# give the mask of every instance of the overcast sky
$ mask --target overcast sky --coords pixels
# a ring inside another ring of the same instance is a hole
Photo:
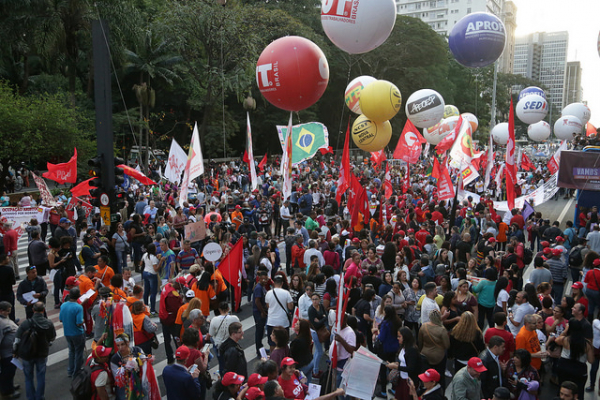
[[[583,72],[582,78],[583,94],[583,100],[587,101],[591,111],[591,117],[590,122],[600,128],[600,57],[598,51],[598,39],[600,28],[600,0],[513,0],[517,7],[517,26],[516,33],[517,37],[534,32],[553,32],[565,30],[569,32],[568,61],[580,61]]]

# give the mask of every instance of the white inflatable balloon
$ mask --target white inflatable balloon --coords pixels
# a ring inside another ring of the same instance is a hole
[[[440,136],[440,128],[443,123],[443,119],[436,124],[428,128],[423,128],[423,135],[427,142],[431,144],[431,145],[435,145],[439,144],[442,140],[449,132],[448,132]]]
[[[503,122],[505,123],[500,123],[493,127],[492,132],[491,132],[494,142],[499,145],[506,145],[508,141],[509,133],[509,126],[507,122]]]
[[[376,80],[376,78],[370,76],[361,76],[354,79],[349,83],[345,91],[345,102],[349,109],[353,112],[358,114],[362,114],[359,103],[360,93],[364,87]]]
[[[580,119],[575,116],[569,115],[565,115],[560,118],[555,122],[554,127],[554,132],[556,137],[562,140],[572,140],[576,134],[581,133],[583,126]]]
[[[414,92],[408,99],[405,108],[406,114],[409,120],[418,128],[428,128],[437,124],[441,119],[443,117],[445,104],[442,96],[436,91],[429,89],[424,89]]]
[[[548,104],[545,98],[536,94],[532,94],[522,98],[517,104],[516,109],[516,115],[521,121],[527,124],[534,124],[542,120],[546,117],[548,110]]]
[[[528,135],[531,140],[540,142],[541,141],[548,139],[551,133],[551,127],[547,122],[543,121],[539,121],[538,123],[532,124],[528,126]]]
[[[392,31],[396,20],[396,4],[394,0],[321,0],[322,5],[321,14],[321,20],[324,31],[330,40],[339,48],[351,54],[360,54],[368,52],[383,44]]]
[[[588,123],[591,116],[591,111],[588,106],[582,103],[571,103],[564,108],[561,113],[562,116],[566,116],[571,115],[577,117],[584,126]]]
[[[470,123],[472,131],[473,132],[475,132],[477,130],[478,126],[478,120],[476,116],[474,114],[470,113],[464,113],[460,115],[462,116],[462,118]]]

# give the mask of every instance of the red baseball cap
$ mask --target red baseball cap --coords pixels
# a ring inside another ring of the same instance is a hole
[[[560,242],[559,241],[563,242],[565,241],[564,237],[560,236],[558,236],[555,238],[556,242]]]
[[[543,254],[547,255],[552,253],[552,249],[548,247],[545,247],[543,250]]]
[[[245,396],[245,398],[249,400],[255,400],[260,397],[264,398],[265,396],[263,391],[256,387],[251,387],[246,391]]]
[[[472,357],[468,362],[468,366],[472,368],[476,371],[479,372],[483,372],[487,371],[487,369],[483,364],[480,358],[476,357]]]
[[[406,234],[404,230],[399,230],[398,233],[399,235],[404,236],[406,235],[404,234]]]
[[[579,289],[583,289],[584,286],[583,283],[578,281],[578,282],[573,283],[572,288]]]
[[[435,382],[439,382],[440,378],[440,374],[434,369],[428,369],[423,373],[419,375],[418,376],[421,381],[425,383],[434,381]]]
[[[239,375],[233,372],[227,372],[222,379],[222,385],[224,386],[228,386],[234,384],[242,385],[246,377]]]
[[[352,239],[352,243],[360,243],[360,239],[359,239],[356,237]]]
[[[493,237],[492,237],[488,239],[488,242],[491,243],[496,243],[496,239]]]
[[[254,373],[249,376],[248,381],[248,386],[252,387],[257,386],[257,385],[266,383],[268,381],[268,377],[264,377],[258,373]]]
[[[294,359],[290,357],[285,357],[281,362],[281,366],[280,366],[283,370],[284,366],[286,366],[295,365],[296,363]]]
[[[600,266],[600,258],[596,259],[593,262],[593,266]]]
[[[77,286],[79,285],[79,281],[78,281],[77,277],[73,276],[71,276],[66,279],[65,285],[70,286]]]
[[[236,209],[241,209],[241,206],[240,205],[236,205],[235,208]]]
[[[179,346],[181,347],[177,348],[175,355],[176,358],[180,360],[187,360],[190,354],[190,352],[187,346]]]
[[[411,234],[409,233],[414,233],[414,229],[410,228],[407,230],[407,233]]]
[[[96,358],[106,357],[110,356],[111,352],[112,352],[112,348],[103,346],[97,346],[93,351],[93,357]]]
[[[553,249],[552,250],[552,256],[558,256],[562,255],[562,250],[555,248]]]
[[[540,243],[542,247],[549,247],[550,243],[547,241],[543,241]]]

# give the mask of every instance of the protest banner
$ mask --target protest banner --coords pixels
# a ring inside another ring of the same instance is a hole
[[[184,231],[184,238],[191,241],[189,242],[196,242],[202,240],[206,237],[206,231],[205,224],[203,220],[199,220],[198,222],[192,223],[185,226]]]

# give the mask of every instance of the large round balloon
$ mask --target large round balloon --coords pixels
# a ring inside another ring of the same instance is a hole
[[[563,116],[568,115],[572,115],[577,117],[583,125],[586,125],[589,120],[591,116],[591,111],[588,106],[582,103],[572,103],[563,108],[561,115]]]
[[[364,115],[360,115],[353,124],[352,129],[352,138],[355,144],[361,149],[368,152],[376,152],[382,150],[390,141],[392,132],[392,128],[389,121],[377,122],[369,118]]]
[[[367,85],[361,92],[359,101],[360,107],[364,115],[373,120],[379,122],[384,122],[394,117],[401,107],[402,99],[399,89],[391,82],[383,80],[378,80]]]
[[[431,144],[431,145],[435,145],[439,144],[442,140],[449,132],[445,132],[442,136],[440,133],[440,128],[445,120],[442,119],[441,121],[431,127],[423,129],[423,135],[427,142]]]
[[[358,114],[362,114],[359,102],[360,94],[363,88],[372,82],[376,81],[376,78],[367,75],[356,78],[349,83],[345,91],[345,102],[349,109],[353,112]]]
[[[441,119],[443,117],[445,105],[444,100],[438,92],[430,89],[423,89],[415,92],[408,98],[405,109],[407,117],[416,127],[423,128],[428,128],[438,123]]]
[[[396,5],[394,0],[322,0],[321,21],[324,30],[329,39],[339,48],[351,54],[360,54],[368,52],[383,44],[392,31],[396,20]]]
[[[474,114],[470,113],[464,113],[460,115],[463,117],[462,118],[470,123],[472,132],[474,132],[477,130],[478,126],[478,120],[476,116]]]
[[[295,36],[287,36],[274,41],[265,48],[259,57],[256,68],[256,76],[258,87],[265,98],[276,107],[289,111],[297,111],[305,109],[317,102],[324,92],[327,86],[329,78],[329,69],[327,60],[324,54],[318,46],[306,38]]]
[[[484,67],[493,63],[499,58],[503,51],[506,38],[505,27],[501,20],[491,13],[479,12],[469,14],[464,17],[455,24],[450,33],[449,38],[449,45],[450,49],[458,63],[466,67],[477,68]]]
[[[448,134],[455,129],[457,123],[459,118],[459,116],[450,116],[452,117],[445,118],[442,122],[442,123],[440,127],[440,135],[444,135],[444,136]]]
[[[500,123],[494,126],[491,133],[493,139],[496,144],[501,145],[506,145],[508,141],[509,133],[509,128],[508,123],[504,122],[505,123]]]
[[[535,86],[531,86],[524,89],[520,92],[518,100],[521,100],[522,98],[533,94],[538,95],[546,99],[546,95],[544,91],[540,88]]]
[[[546,121],[540,121],[536,123],[528,126],[528,135],[531,140],[539,142],[545,140],[550,136],[551,132],[551,127]]]
[[[536,94],[532,94],[522,98],[517,104],[516,109],[516,114],[519,119],[526,124],[533,124],[543,120],[546,116],[549,108],[546,99]]]
[[[554,127],[554,131],[555,135],[558,139],[565,140],[572,140],[576,134],[581,133],[583,126],[580,119],[575,116],[570,115],[565,115],[555,121]]]
[[[457,107],[453,105],[446,105],[444,109],[443,119],[444,118],[448,118],[454,116],[458,116],[461,114],[460,113]]]

